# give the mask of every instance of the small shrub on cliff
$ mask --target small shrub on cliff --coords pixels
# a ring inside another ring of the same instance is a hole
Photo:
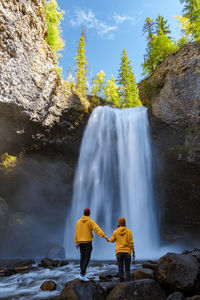
[[[56,1],[57,0],[51,0],[47,1],[47,0],[45,2],[45,9],[46,19],[48,30],[48,34],[46,38],[47,43],[48,43],[53,51],[57,59],[59,57],[58,52],[62,50],[65,44],[61,37],[61,32],[62,32],[60,24],[61,24],[61,20],[63,19],[63,11],[61,11]]]
[[[143,97],[144,97],[143,101],[143,105],[147,107],[151,104],[151,100],[153,96],[159,93],[162,87],[155,79],[153,80],[147,79],[149,80],[144,80],[142,84],[143,90]]]
[[[3,170],[6,174],[12,171],[12,169],[16,166],[17,160],[18,159],[14,156],[9,155],[8,153],[4,153],[4,154],[0,156],[0,170]]]

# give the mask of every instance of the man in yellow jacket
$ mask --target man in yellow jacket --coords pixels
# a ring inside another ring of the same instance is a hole
[[[88,264],[90,260],[92,250],[92,246],[93,236],[92,231],[93,231],[98,235],[107,239],[108,239],[105,234],[97,224],[89,217],[90,213],[90,209],[88,208],[87,207],[84,211],[84,216],[77,221],[76,226],[75,239],[76,249],[80,248],[80,253],[81,257],[80,262],[80,268],[81,270],[80,279],[84,281],[88,281],[88,279],[85,275]]]
[[[130,272],[131,256],[131,252],[133,252],[133,259],[135,259],[134,245],[133,243],[132,232],[126,226],[126,222],[125,218],[119,218],[118,223],[118,228],[114,231],[112,237],[110,238],[105,238],[110,242],[116,242],[115,247],[116,256],[118,265],[119,274],[119,278],[120,282],[124,282],[124,263],[125,265],[126,281],[130,281]]]

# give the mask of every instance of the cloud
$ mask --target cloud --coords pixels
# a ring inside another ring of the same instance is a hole
[[[125,22],[126,21],[130,21],[131,23],[135,23],[136,20],[135,17],[128,16],[124,15],[120,15],[116,14],[113,16],[114,21],[118,24],[121,24]]]
[[[70,19],[69,19],[72,26],[74,27],[85,26],[85,27],[90,29],[94,29],[97,31],[98,35],[102,37],[106,36],[106,38],[110,39],[114,38],[114,32],[119,28],[115,25],[110,25],[105,22],[98,19],[93,11],[89,10],[86,11],[80,8],[76,8],[74,11],[73,15],[71,14],[69,15]]]

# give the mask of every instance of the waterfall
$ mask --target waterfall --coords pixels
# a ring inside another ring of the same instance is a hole
[[[159,247],[159,242],[157,225],[156,210],[154,201],[152,177],[152,152],[150,139],[147,109],[143,107],[130,108],[124,109],[115,109],[108,107],[97,107],[92,113],[89,119],[83,138],[75,177],[72,204],[67,215],[65,235],[65,243],[66,257],[75,259],[79,257],[79,251],[76,250],[74,244],[74,237],[76,221],[83,215],[83,211],[85,207],[89,207],[91,211],[90,217],[96,222],[109,237],[116,228],[119,217],[125,217],[127,222],[127,227],[132,231],[136,255],[137,259],[144,259],[156,257]],[[94,232],[94,238],[92,258],[102,260],[115,259],[114,244],[108,243],[102,238],[98,236]]]

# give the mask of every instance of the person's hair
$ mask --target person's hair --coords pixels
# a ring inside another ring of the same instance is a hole
[[[89,208],[85,208],[84,210],[84,214],[85,216],[89,216],[90,214],[90,209]]]

